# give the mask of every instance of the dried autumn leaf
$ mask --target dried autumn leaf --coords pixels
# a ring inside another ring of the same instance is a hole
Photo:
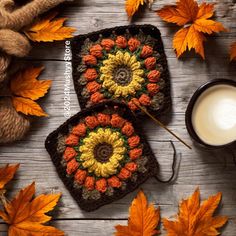
[[[58,236],[63,236],[64,232],[57,229],[53,227],[42,225],[51,220],[51,217],[44,214],[54,209],[61,195],[62,194],[55,194],[41,195],[32,200],[33,196],[35,193],[35,183],[33,183],[26,188],[21,190],[17,196],[10,202],[4,205],[5,211],[0,211],[0,217],[9,225],[8,236],[24,235],[25,236],[47,236],[51,235]]]
[[[36,100],[44,96],[47,92],[51,85],[51,80],[37,80],[37,78],[40,74],[44,68],[40,67],[36,68],[32,67],[17,74],[11,81],[10,87],[13,94],[16,95],[26,98],[29,98],[33,100]]]
[[[44,116],[48,116],[47,115],[38,104],[34,101],[44,96],[47,92],[51,85],[51,80],[37,80],[38,75],[39,76],[43,69],[43,67],[31,67],[29,68],[19,72],[11,79],[10,86],[11,91],[13,95],[12,100],[13,105],[17,111],[22,113],[26,115]]]
[[[230,59],[231,61],[236,60],[236,42],[231,45],[230,54]]]
[[[32,100],[26,98],[18,97],[12,97],[12,101],[13,105],[18,113],[19,112],[20,112],[26,115],[43,116],[48,116],[37,103]]]
[[[156,210],[153,204],[148,205],[147,199],[143,191],[140,191],[137,196],[133,201],[129,210],[130,214],[130,216],[128,222],[128,226],[124,226],[118,225],[115,227],[117,231],[115,234],[117,236],[152,236],[157,234],[160,232],[156,229],[159,223],[160,217],[160,210],[158,209]]]
[[[193,195],[187,199],[183,200],[179,207],[179,213],[176,221],[171,221],[167,219],[163,219],[164,228],[167,232],[167,236],[204,236],[208,235],[215,236],[220,234],[217,229],[223,226],[227,222],[228,218],[223,216],[213,216],[214,213],[220,202],[222,194],[220,193],[210,197],[206,200],[200,205],[200,193],[199,189],[196,189]]]
[[[0,190],[2,190],[7,183],[13,178],[20,165],[18,164],[14,165],[6,165],[5,167],[1,168],[0,169]]]
[[[176,5],[172,5],[166,6],[160,10],[157,11],[157,13],[164,21],[177,24],[184,27],[175,34],[173,41],[173,47],[176,52],[178,58],[187,50],[195,49],[196,52],[201,55],[202,58],[205,59],[204,48],[203,44],[206,40],[205,35],[206,34],[218,33],[226,30],[222,24],[218,22],[208,19],[213,16],[214,12],[214,4],[210,4],[204,3],[198,5],[196,1],[192,0],[179,0]]]
[[[153,0],[126,0],[125,6],[127,14],[129,18],[130,19],[137,11],[141,5],[144,5],[144,3],[148,4],[149,8],[150,8],[153,2]]]
[[[35,22],[35,23],[28,28],[24,30],[24,32],[29,39],[35,42],[52,42],[58,40],[62,40],[73,37],[73,35],[72,35],[76,30],[75,28],[64,26],[64,24],[67,19],[68,18],[61,18],[55,19],[55,18],[57,14],[56,12],[50,14],[44,18]]]

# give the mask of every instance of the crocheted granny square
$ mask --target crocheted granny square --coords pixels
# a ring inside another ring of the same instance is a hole
[[[137,103],[147,108],[152,114],[157,115],[168,109],[171,102],[169,76],[166,58],[159,30],[155,27],[151,25],[142,25],[138,26],[132,25],[107,29],[85,35],[81,35],[74,38],[72,45],[73,59],[73,76],[74,84],[81,108],[89,107],[102,101],[110,99],[122,101],[128,104],[129,108],[134,111],[138,111]]]
[[[87,211],[91,211],[122,197],[136,188],[148,178],[158,173],[158,164],[149,146],[144,137],[142,130],[137,123],[134,115],[125,104],[109,101],[107,102],[98,104],[88,109],[83,110],[68,120],[55,131],[48,136],[45,143],[46,148],[52,159],[62,180],[82,209]]]

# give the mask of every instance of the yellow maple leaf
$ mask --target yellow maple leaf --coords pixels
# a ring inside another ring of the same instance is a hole
[[[171,5],[163,7],[162,9],[157,11],[157,13],[164,21],[176,24],[183,27],[174,36],[173,43],[173,47],[176,52],[178,58],[187,50],[195,49],[196,52],[201,55],[202,58],[205,59],[204,48],[203,44],[205,40],[206,42],[205,34],[209,35],[213,33],[218,33],[222,31],[226,31],[223,25],[219,22],[214,21],[208,19],[213,16],[214,12],[214,4],[201,3],[199,6],[195,0],[179,0],[175,5]]]
[[[12,100],[13,105],[18,113],[19,112],[20,112],[26,115],[44,116],[48,116],[47,115],[38,104],[34,101],[44,96],[47,92],[51,85],[51,80],[37,80],[38,75],[39,76],[43,69],[43,67],[31,67],[29,68],[19,72],[11,79],[10,86],[11,91],[13,95]]]
[[[147,199],[143,191],[140,191],[137,196],[133,201],[129,210],[130,214],[128,221],[128,226],[124,226],[118,225],[115,227],[117,231],[115,234],[117,236],[153,236],[159,233],[157,229],[159,223],[160,217],[160,210],[155,208],[153,204],[148,205]]]
[[[76,30],[75,28],[64,26],[64,24],[67,19],[68,18],[61,18],[55,19],[57,13],[55,12],[48,15],[44,18],[37,21],[32,25],[24,30],[24,32],[29,39],[35,42],[52,42],[58,40],[62,40],[73,37],[73,35],[72,35]]]
[[[213,216],[214,213],[220,202],[222,194],[220,193],[216,194],[215,196],[211,196],[200,205],[200,193],[199,189],[196,189],[193,195],[187,199],[182,201],[179,207],[179,213],[177,217],[176,221],[171,221],[167,219],[163,219],[164,228],[167,232],[167,236],[203,236],[208,235],[215,236],[220,234],[216,229],[223,226],[227,222],[228,218],[223,216]]]
[[[231,61],[236,60],[236,42],[231,45],[230,54],[230,59]]]
[[[4,205],[4,211],[0,211],[0,217],[9,225],[8,236],[24,235],[25,236],[47,236],[51,235],[58,236],[63,236],[64,232],[57,229],[53,227],[42,225],[51,220],[51,217],[46,215],[46,213],[52,210],[57,204],[61,194],[55,194],[41,195],[37,197],[32,200],[33,196],[35,193],[35,183],[33,183],[26,188],[21,190],[17,196],[10,202]]]
[[[4,187],[14,176],[19,167],[19,164],[15,164],[17,165],[6,165],[5,167],[1,168],[0,169],[0,189],[1,191]]]

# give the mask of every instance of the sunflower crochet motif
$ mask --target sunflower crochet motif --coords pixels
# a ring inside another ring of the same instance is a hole
[[[152,111],[158,111],[164,107],[164,102],[169,99],[167,94],[168,86],[166,75],[167,68],[165,64],[165,57],[163,52],[159,53],[157,44],[162,45],[161,41],[144,34],[141,29],[137,35],[131,35],[127,29],[124,35],[118,35],[114,32],[108,37],[104,37],[101,33],[96,41],[87,38],[83,41],[75,41],[74,48],[80,44],[79,54],[74,54],[74,67],[76,66],[74,73],[75,84],[79,99],[83,100],[82,107],[89,107],[97,103],[110,99],[121,101],[126,103],[132,111],[138,110],[137,104],[144,106]]]
[[[123,197],[130,192],[133,191],[150,177],[155,176],[159,173],[159,166],[157,161],[133,112],[129,109],[127,105],[121,102],[110,101],[98,103],[92,107],[84,109],[69,119],[49,135],[45,142],[45,146],[57,170],[60,177],[71,194],[83,210],[90,211],[94,210],[104,205],[112,202]]]
[[[66,163],[66,171],[68,175],[73,176],[74,182],[79,188],[83,188],[83,196],[85,199],[92,198],[99,198],[102,193],[112,194],[115,189],[124,187],[126,179],[135,178],[135,172],[140,171],[145,172],[146,170],[143,165],[145,164],[146,158],[142,156],[143,152],[143,147],[140,141],[140,137],[136,134],[132,123],[123,118],[118,114],[97,113],[96,115],[86,117],[79,123],[71,129],[71,131],[65,139],[65,143],[66,147],[64,151],[63,158]]]

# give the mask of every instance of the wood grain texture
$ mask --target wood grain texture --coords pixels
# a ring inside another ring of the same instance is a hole
[[[184,120],[184,114],[189,100],[194,91],[203,83],[212,79],[219,78],[236,79],[235,63],[229,63],[228,49],[231,43],[236,40],[236,3],[232,0],[215,0],[217,11],[216,18],[229,28],[230,32],[208,37],[208,41],[205,45],[206,61],[202,61],[197,55],[191,52],[184,55],[182,59],[176,59],[172,46],[172,38],[178,27],[165,23],[159,19],[154,11],[169,3],[174,3],[174,0],[156,0],[152,7],[152,11],[146,8],[135,17],[132,23],[141,24],[153,24],[161,30],[171,76],[173,107],[171,112],[161,118],[169,127],[192,145],[194,150],[188,150],[180,143],[173,139],[178,153],[178,173],[174,182],[170,184],[162,184],[153,179],[149,179],[142,187],[150,200],[161,207],[162,217],[173,217],[178,209],[178,202],[193,192],[199,185],[204,199],[220,190],[223,194],[222,206],[219,212],[230,217],[229,223],[222,231],[223,236],[236,236],[236,168],[232,160],[232,154],[226,151],[208,152],[195,147],[192,143],[186,130]],[[21,188],[36,180],[37,194],[48,192],[62,192],[63,196],[57,209],[54,213],[54,220],[52,224],[64,230],[68,236],[76,236],[80,235],[95,236],[99,235],[109,236],[113,234],[115,225],[120,223],[125,225],[128,214],[128,208],[137,191],[130,194],[120,200],[101,208],[95,212],[87,213],[81,211],[58,177],[54,167],[44,147],[44,141],[47,135],[65,121],[64,112],[64,91],[65,79],[64,75],[65,69],[64,54],[65,50],[64,41],[52,44],[33,44],[34,48],[25,63],[32,63],[36,65],[43,65],[47,68],[40,78],[53,80],[53,85],[48,95],[39,102],[50,116],[49,118],[36,118],[29,133],[22,141],[9,145],[0,147],[0,164],[13,163],[21,163],[21,168],[12,183],[8,185],[10,198]],[[77,0],[65,6],[62,15],[69,18],[69,24],[77,28],[77,33],[82,34],[109,27],[129,24],[124,8],[124,0]],[[144,130],[160,164],[160,178],[167,179],[171,173],[172,151],[169,141],[172,137],[160,128],[154,125],[152,121],[146,119],[144,123]],[[80,110],[71,79],[70,107],[72,116]],[[6,236],[7,227],[4,223],[0,223],[0,236]],[[22,64],[26,60],[20,60]]]

